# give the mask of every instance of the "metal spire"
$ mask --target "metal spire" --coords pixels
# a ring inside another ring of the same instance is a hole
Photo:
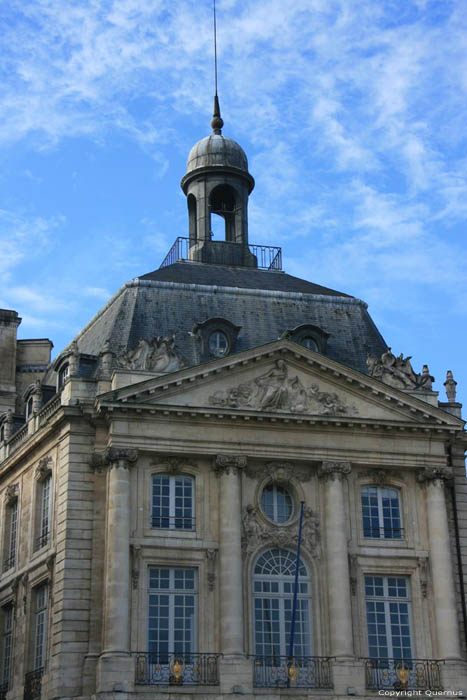
[[[213,0],[213,24],[214,46],[214,63],[215,91],[214,102],[213,117],[211,121],[211,125],[214,134],[221,135],[222,131],[221,131],[224,124],[220,114],[220,109],[218,95],[218,80],[217,57],[217,38],[216,15],[216,0]]]

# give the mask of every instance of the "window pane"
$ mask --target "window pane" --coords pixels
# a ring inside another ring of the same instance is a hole
[[[194,525],[193,511],[194,481],[192,477],[177,475],[155,475],[152,480],[152,512],[151,523],[153,528],[192,530]]]
[[[412,655],[410,623],[410,609],[408,579],[404,577],[391,577],[365,576],[365,583],[368,644],[370,657],[378,659],[390,658],[399,659],[410,659]],[[405,599],[403,603],[400,598]]]

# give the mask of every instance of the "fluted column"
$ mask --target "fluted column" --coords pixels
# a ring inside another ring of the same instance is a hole
[[[244,654],[243,605],[243,589],[241,537],[241,471],[246,465],[246,457],[238,456],[228,456],[218,455],[215,461],[215,467],[219,480],[219,514],[220,519],[219,566],[221,651],[225,654]]]
[[[104,639],[104,654],[129,653],[129,610],[130,588],[130,468],[137,458],[137,450],[127,449],[109,448],[105,454],[104,460],[108,467],[108,495],[105,584]]]
[[[459,633],[454,584],[447,511],[445,493],[445,481],[451,478],[450,472],[446,469],[423,469],[418,476],[418,480],[426,485],[426,498],[428,525],[433,596],[433,603],[436,625],[436,635],[438,646],[438,657],[444,659],[460,659],[460,652]]]
[[[350,462],[323,462],[318,473],[319,477],[323,479],[325,484],[325,516],[327,583],[329,595],[331,655],[343,658],[353,656],[353,646],[350,585],[347,542],[348,528],[345,516],[345,510],[343,481],[351,470]]]

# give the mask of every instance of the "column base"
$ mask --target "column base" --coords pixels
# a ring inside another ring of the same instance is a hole
[[[133,692],[135,684],[135,660],[130,654],[122,652],[104,652],[99,658],[97,666],[97,686],[96,690],[97,694],[114,692],[123,693]]]
[[[367,694],[366,688],[364,663],[351,657],[341,657],[332,661],[332,671],[335,695],[346,696],[350,694],[354,694],[360,696]],[[350,688],[355,689],[356,692],[347,692]]]
[[[247,658],[242,654],[225,654],[220,660],[220,694],[236,694],[240,695],[251,694],[253,691],[252,685],[253,679],[253,669],[252,660]]]

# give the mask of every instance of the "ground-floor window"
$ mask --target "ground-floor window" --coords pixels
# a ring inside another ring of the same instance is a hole
[[[366,575],[365,580],[366,608],[369,656],[373,659],[412,659],[410,594],[409,581],[408,577],[394,576],[384,576]]]
[[[273,548],[261,554],[254,565],[253,574],[254,618],[255,652],[257,656],[273,658],[287,655],[290,641],[296,556],[294,552],[285,549]],[[299,575],[298,596],[294,640],[294,656],[305,657],[311,655],[311,594],[308,572],[302,560],[299,566]]]

